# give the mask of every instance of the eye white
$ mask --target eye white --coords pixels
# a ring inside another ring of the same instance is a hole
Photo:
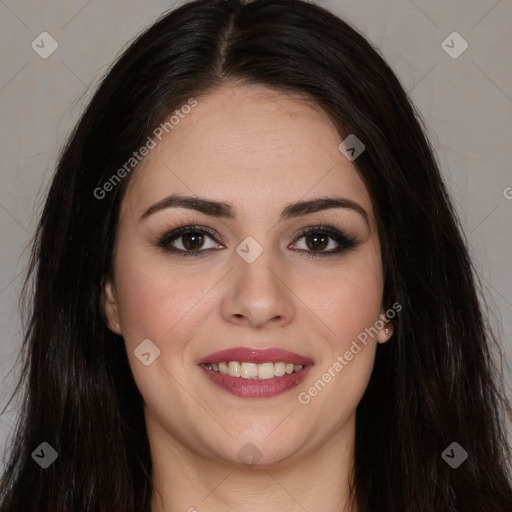
[[[176,248],[185,252],[193,252],[194,250],[201,251],[208,249],[219,247],[215,241],[209,234],[200,232],[190,231],[182,234],[171,243]],[[191,235],[192,234],[199,235],[203,237],[203,244],[197,249],[190,249],[186,248],[183,244],[183,238]],[[211,240],[211,246],[207,246],[207,242],[206,238]]]
[[[322,234],[320,233],[312,232],[301,236],[299,240],[303,240],[304,247],[296,247],[300,242],[294,243],[293,247],[301,250],[305,250],[311,252],[328,252],[335,249],[339,246],[339,243],[334,240],[332,236],[324,234],[322,237],[323,238],[327,237],[329,241],[327,247],[320,249],[317,251],[308,247],[306,244],[305,240],[307,236],[311,236],[314,234]]]

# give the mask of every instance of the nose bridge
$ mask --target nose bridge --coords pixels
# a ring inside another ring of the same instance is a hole
[[[279,293],[275,268],[279,266],[275,252],[269,245],[269,236],[260,244],[253,236],[248,236],[236,247],[235,266],[236,281],[242,286],[238,292],[245,290],[251,294],[255,293],[263,299],[265,294],[275,294]]]
[[[270,247],[265,247],[250,235],[237,246],[234,256],[234,268],[232,273],[230,287],[223,305],[223,313],[228,320],[244,318],[249,322],[260,326],[272,320],[283,322],[289,321],[293,314],[293,303],[289,290],[284,283],[285,279],[283,267],[277,251]],[[270,237],[266,237],[267,244]]]

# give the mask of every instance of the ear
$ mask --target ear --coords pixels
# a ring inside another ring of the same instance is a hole
[[[388,341],[392,337],[394,330],[394,325],[390,320],[386,318],[384,310],[382,310],[380,316],[380,320],[384,325],[379,331],[377,337],[377,343],[384,343]]]
[[[116,334],[121,335],[121,328],[119,318],[117,299],[116,297],[115,288],[111,280],[107,279],[104,285],[104,310],[108,323],[108,328]]]

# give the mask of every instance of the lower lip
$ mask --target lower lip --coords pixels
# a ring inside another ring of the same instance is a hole
[[[244,398],[267,398],[279,395],[299,385],[305,378],[313,366],[312,364],[307,364],[300,372],[288,374],[278,377],[267,379],[247,379],[240,377],[235,377],[208,369],[205,365],[199,365],[210,380],[212,382],[224,390],[236,396]]]

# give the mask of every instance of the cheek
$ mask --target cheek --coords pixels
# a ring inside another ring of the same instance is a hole
[[[116,285],[119,302],[119,316],[126,348],[132,373],[139,389],[145,400],[154,410],[179,409],[193,404],[182,404],[181,398],[171,391],[176,389],[176,379],[180,382],[186,382],[187,374],[184,370],[189,352],[189,342],[194,339],[198,324],[194,319],[198,301],[211,285],[200,273],[186,275],[164,265],[152,265],[148,260],[131,252],[129,257],[118,259]],[[158,357],[148,366],[144,366],[135,355],[138,346],[148,338],[160,351]]]
[[[332,348],[339,352],[346,349],[355,338],[366,329],[374,326],[379,317],[382,307],[383,282],[382,269],[378,251],[366,252],[358,254],[352,254],[337,271],[333,271],[329,275],[317,276],[312,281],[315,285],[304,289],[303,297],[307,297],[305,301],[323,322],[328,327],[327,332]]]
[[[346,261],[342,271],[332,273],[331,278],[317,281],[320,286],[315,288],[315,293],[310,293],[307,301],[315,306],[314,310],[328,328],[326,337],[328,348],[323,354],[314,381],[310,387],[301,389],[303,394],[299,396],[299,402],[305,405],[314,401],[313,407],[321,414],[325,410],[331,415],[336,425],[343,424],[347,416],[355,410],[366,389],[373,369],[376,347],[376,334],[375,325],[379,318],[382,306],[383,276],[378,250],[371,253],[355,254]]]
[[[348,274],[344,278],[330,284],[330,294],[331,302],[324,302],[323,320],[329,327],[327,339],[319,340],[325,344],[313,381],[299,390],[298,402],[313,411],[306,420],[312,429],[315,423],[314,416],[325,418],[324,426],[321,431],[327,436],[328,431],[340,428],[355,411],[368,385],[373,368],[377,343],[375,339],[376,333],[373,329],[381,311],[381,288],[376,285],[375,276],[368,274],[364,278],[358,274],[349,278]]]
[[[173,344],[166,344],[166,350],[180,351],[180,340],[188,339],[187,333],[182,331],[188,326],[187,317],[209,286],[207,277],[198,273],[185,275],[170,266],[160,264],[152,265],[145,257],[139,257],[132,251],[129,258],[120,257],[117,262],[118,277],[116,283],[119,299],[119,315],[127,348],[134,349],[136,345],[146,338],[153,340],[160,346],[166,339],[173,338]],[[180,337],[173,337],[173,332],[180,332]]]

